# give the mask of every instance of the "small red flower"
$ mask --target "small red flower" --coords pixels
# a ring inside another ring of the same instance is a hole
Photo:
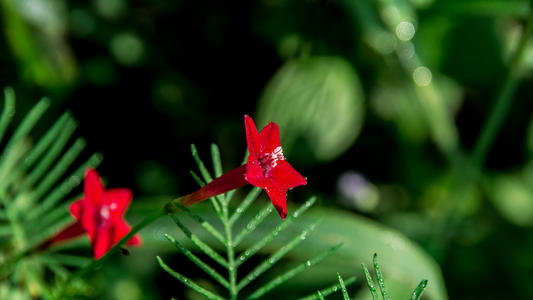
[[[204,186],[200,189],[176,200],[179,204],[187,207],[201,201],[243,186],[249,184],[265,189],[275,207],[283,220],[287,214],[286,201],[286,191],[295,187],[302,185],[306,185],[306,179],[299,174],[289,163],[285,161],[280,143],[279,126],[271,121],[259,134],[253,121],[249,116],[245,115],[245,124],[247,141],[250,154],[248,158],[247,163],[227,172]],[[177,211],[171,204],[167,205],[168,211]]]
[[[104,187],[98,174],[94,169],[88,169],[84,181],[84,197],[70,205],[70,212],[81,226],[88,233],[95,259],[99,259],[115,244],[130,231],[130,227],[123,218],[123,216],[132,198],[131,190],[123,188],[106,190]],[[126,245],[136,246],[141,244],[141,238],[136,235],[130,239]]]
[[[272,202],[283,220],[287,216],[286,200],[286,191],[295,187],[302,185],[306,185],[306,179],[302,176],[285,160],[280,142],[279,126],[271,121],[259,134],[252,119],[247,115],[245,115],[246,136],[250,155],[247,160],[245,178],[252,185],[265,189]]]

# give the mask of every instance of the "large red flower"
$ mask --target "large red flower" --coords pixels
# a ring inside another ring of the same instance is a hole
[[[302,176],[285,160],[280,142],[279,126],[271,121],[259,134],[252,119],[247,115],[245,115],[246,136],[250,155],[247,160],[245,178],[252,185],[265,189],[273,204],[283,219],[287,216],[286,199],[286,191],[295,187],[302,185],[306,185],[306,179]]]
[[[128,189],[122,188],[105,190],[98,173],[93,169],[88,169],[84,182],[84,197],[70,205],[70,212],[78,222],[73,226],[80,225],[88,233],[95,259],[99,259],[115,244],[130,231],[130,227],[123,218],[123,216],[132,198],[132,192]],[[126,245],[140,245],[141,241],[140,237],[136,235],[130,239]]]

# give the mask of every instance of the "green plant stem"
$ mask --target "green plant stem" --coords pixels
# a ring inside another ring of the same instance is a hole
[[[223,222],[226,235],[226,245],[228,264],[228,269],[229,281],[230,285],[229,288],[230,300],[237,300],[238,291],[236,282],[237,276],[237,267],[235,263],[235,256],[233,243],[232,232],[232,226],[229,220],[229,215],[228,211],[227,202],[223,200],[222,204]]]
[[[513,101],[513,97],[518,81],[520,77],[519,70],[527,43],[533,32],[533,0],[530,3],[530,10],[525,29],[521,37],[518,48],[511,58],[509,66],[504,76],[503,82],[498,91],[492,108],[487,120],[475,145],[472,154],[472,160],[474,167],[478,170],[482,169],[484,163],[487,155],[497,136],[507,115]]]
[[[453,191],[450,197],[451,209],[444,221],[435,230],[439,232],[433,235],[439,238],[433,241],[437,244],[445,242],[453,237],[458,229],[458,225],[461,217],[458,211],[469,185],[475,184],[481,174],[488,154],[502,126],[506,116],[512,104],[514,92],[520,77],[520,67],[526,46],[533,32],[533,0],[530,3],[530,9],[525,28],[519,42],[518,47],[511,57],[509,63],[508,67],[503,76],[503,81],[496,94],[492,107],[484,125],[471,153],[470,157],[456,161],[453,166],[457,172],[455,178],[457,187]]]

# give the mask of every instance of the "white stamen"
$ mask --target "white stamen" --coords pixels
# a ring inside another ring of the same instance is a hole
[[[109,207],[105,205],[101,207],[100,214],[103,219],[107,219],[111,216],[110,215]]]
[[[271,154],[272,163],[272,167],[276,167],[277,165],[277,161],[281,159],[281,160],[285,160],[284,159],[282,148],[283,147],[279,146],[278,147],[274,149],[274,150]]]

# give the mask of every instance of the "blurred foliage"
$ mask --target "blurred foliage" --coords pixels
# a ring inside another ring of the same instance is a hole
[[[292,192],[288,202],[303,202],[309,195],[318,194],[319,206],[311,214],[325,219],[307,252],[290,252],[287,265],[314,254],[332,239],[345,241],[338,262],[309,276],[313,283],[330,281],[334,273],[351,274],[374,253],[379,252],[390,292],[411,290],[421,278],[430,278],[425,299],[532,298],[533,238],[533,197],[531,168],[533,149],[532,101],[533,42],[524,43],[521,61],[512,62],[531,15],[531,0],[260,0],[251,2],[98,0],[80,2],[61,0],[0,0],[3,29],[0,41],[0,86],[13,85],[19,94],[18,109],[25,113],[44,94],[51,95],[51,111],[71,108],[92,151],[102,151],[107,160],[100,170],[120,186],[129,186],[145,199],[134,201],[139,214],[156,203],[155,196],[186,194],[195,188],[187,172],[192,166],[187,145],[193,142],[202,146],[214,142],[221,146],[225,170],[239,165],[245,143],[241,116],[256,112],[261,124],[278,121],[285,153],[310,181],[307,187]],[[167,280],[152,257],[170,249],[160,238],[171,226],[163,222],[144,232],[148,236],[145,248],[132,251],[138,270],[126,256],[93,278],[94,296],[108,299],[194,297],[182,290],[155,289]],[[490,134],[486,159],[478,140],[497,98],[511,104],[509,111],[499,110],[503,126]],[[281,288],[283,293],[306,291],[306,278]],[[0,286],[0,298],[15,297],[28,293]],[[168,259],[182,270],[192,267],[177,254]],[[52,124],[57,115],[43,116]],[[202,273],[191,275],[205,283]],[[37,135],[46,129],[36,127]]]
[[[258,113],[259,123],[265,125],[270,121],[276,122],[281,128],[285,128],[283,136],[283,145],[285,151],[289,156],[295,145],[306,145],[306,149],[298,149],[296,153],[307,153],[307,156],[295,156],[296,162],[328,161],[337,157],[353,144],[363,124],[364,101],[359,80],[356,73],[348,62],[338,57],[308,57],[287,62],[274,76],[270,82],[265,88],[264,94],[259,103]]]

